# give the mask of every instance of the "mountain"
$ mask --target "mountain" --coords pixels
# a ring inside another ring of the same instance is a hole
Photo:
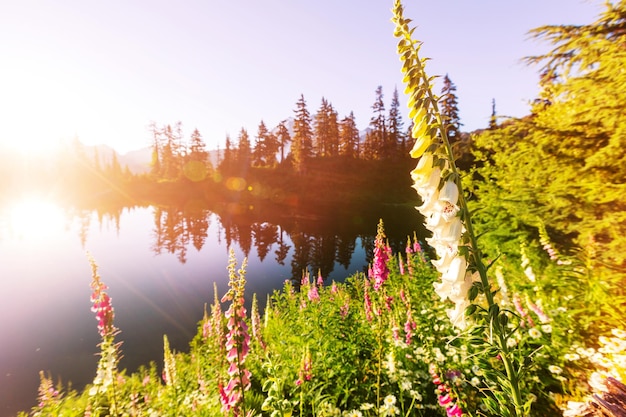
[[[149,172],[152,159],[152,147],[148,146],[140,149],[128,152],[126,154],[119,156],[119,161],[122,166],[127,166],[133,174],[140,174]]]

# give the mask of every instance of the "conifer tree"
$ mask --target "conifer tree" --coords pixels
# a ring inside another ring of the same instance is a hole
[[[390,107],[388,119],[388,140],[389,151],[393,154],[394,158],[397,154],[405,155],[408,150],[406,143],[406,137],[403,131],[403,123],[400,108],[399,96],[397,86],[394,90]]]
[[[350,115],[344,118],[339,125],[340,140],[339,147],[339,151],[340,155],[351,157],[359,157],[359,144],[360,140],[359,133],[356,123],[354,113],[350,111]]]
[[[283,119],[279,124],[276,129],[277,130],[276,135],[280,152],[280,162],[282,163],[285,159],[285,153],[287,145],[291,142],[292,138],[286,125],[287,121]]]
[[[339,133],[337,119],[337,114],[332,105],[324,98],[322,98],[322,103],[320,108],[316,114],[314,120],[314,153],[318,156],[324,157],[337,155],[338,151]]]
[[[152,177],[157,178],[161,177],[162,173],[161,156],[161,148],[160,131],[154,121],[152,121],[149,126],[149,129],[152,135],[152,151],[150,169],[150,173]]]
[[[278,150],[278,146],[277,139],[267,128],[263,120],[259,123],[253,154],[253,166],[266,167],[273,167],[276,163],[276,154]]]
[[[493,100],[492,98],[492,110],[489,122],[489,129],[495,129],[497,126],[496,104],[495,99],[494,98]]]
[[[375,101],[372,107],[374,113],[370,121],[370,131],[368,135],[366,135],[366,144],[365,148],[366,154],[369,159],[383,159],[389,156],[391,152],[390,148],[387,142],[387,126],[385,118],[385,108],[383,98],[382,86],[378,86],[375,93],[376,97]]]
[[[174,131],[169,123],[162,129],[162,138],[163,142],[161,155],[162,173],[163,178],[172,180],[178,178],[177,148],[175,141]]]
[[[206,145],[197,127],[192,133],[190,139],[189,153],[188,158],[189,160],[198,161],[206,164],[208,161],[208,152],[206,149]]]
[[[313,134],[311,124],[312,122],[310,114],[306,106],[306,102],[302,94],[296,105],[294,125],[291,151],[293,158],[294,167],[297,172],[301,172],[304,170],[307,160],[312,156],[312,144]]]
[[[238,137],[237,158],[237,164],[240,169],[244,170],[250,167],[252,158],[251,145],[249,135],[246,129],[242,128]]]
[[[219,170],[223,173],[230,173],[234,165],[235,159],[234,149],[232,141],[229,135],[227,133],[225,141],[225,146],[223,154],[221,161],[219,165]]]
[[[444,124],[446,128],[449,141],[452,144],[459,141],[461,136],[460,129],[461,124],[459,116],[458,101],[456,94],[456,87],[447,74],[446,74],[443,80],[443,87],[441,92],[440,105],[440,109]]]

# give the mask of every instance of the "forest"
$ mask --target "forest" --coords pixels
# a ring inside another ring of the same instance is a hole
[[[245,128],[234,143],[228,138],[215,166],[208,161],[208,153],[197,130],[183,147],[179,124],[153,127],[153,169],[145,175],[132,175],[114,163],[105,167],[75,150],[74,165],[52,167],[74,187],[121,190],[125,199],[180,192],[182,183],[225,198],[266,199],[281,204],[299,204],[327,198],[367,204],[377,201],[416,205],[432,235],[423,243],[409,237],[405,248],[391,250],[380,222],[369,271],[357,274],[341,284],[325,282],[324,277],[304,275],[299,283],[288,283],[261,306],[255,296],[249,314],[243,302],[247,269],[232,256],[228,269],[230,290],[218,295],[203,317],[188,353],[172,351],[165,335],[163,361],[130,374],[116,368],[122,351],[107,290],[92,259],[94,308],[102,341],[100,361],[93,384],[82,392],[54,388],[53,379],[42,372],[39,403],[29,415],[316,416],[623,416],[626,409],[626,336],[625,309],[626,245],[626,117],[626,1],[608,2],[596,21],[585,25],[544,26],[531,30],[531,35],[550,45],[546,54],[524,58],[539,72],[541,92],[524,118],[499,118],[494,109],[489,126],[479,131],[461,134],[453,83],[447,75],[441,95],[435,94],[419,47],[400,1],[394,1],[393,18],[410,112],[410,126],[404,129],[394,94],[388,115],[384,109],[382,89],[378,88],[367,135],[359,140],[353,116],[340,120],[326,99],[312,117],[302,96],[297,102],[291,127],[284,123],[271,130],[261,121],[253,144]]]

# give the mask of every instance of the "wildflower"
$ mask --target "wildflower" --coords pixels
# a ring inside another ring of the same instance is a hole
[[[448,417],[461,417],[463,413],[460,407],[456,403],[450,407],[446,410],[446,413]]]
[[[551,320],[550,319],[547,315],[541,308],[538,304],[540,303],[538,302],[537,304],[533,303],[528,295],[526,295],[526,303],[529,309],[535,313],[539,318],[542,323],[547,323]]]
[[[405,336],[405,343],[410,346],[413,335],[413,331],[417,328],[417,324],[415,322],[412,318],[410,309],[407,309],[407,319],[404,326]]]
[[[342,318],[344,318],[348,315],[349,309],[349,303],[346,299],[346,301],[340,308],[340,314]]]
[[[549,371],[554,374],[557,375],[561,374],[563,371],[561,367],[554,365],[550,365],[548,368]]]
[[[390,257],[391,250],[385,242],[385,237],[382,219],[379,221],[377,235],[375,241],[373,267],[370,270],[370,279],[374,280],[374,288],[377,292],[387,279],[389,275],[389,270],[387,266],[387,263]]]
[[[309,300],[313,302],[318,302],[320,299],[319,293],[317,287],[315,283],[313,283],[313,284],[309,286],[309,290],[307,295]]]
[[[363,414],[358,410],[352,410],[348,412],[344,415],[347,417],[363,417]]]
[[[369,322],[373,319],[372,314],[372,302],[369,293],[369,281],[365,278],[364,285],[364,305],[366,318]]]
[[[576,353],[569,353],[564,355],[564,359],[570,361],[575,361],[580,359],[580,355],[579,355]]]
[[[545,333],[551,333],[552,331],[552,326],[549,324],[545,324],[541,326],[541,330]]]
[[[418,158],[424,154],[427,149],[432,143],[432,138],[426,135],[422,135],[418,137],[415,134],[416,130],[414,127],[412,136],[416,138],[416,142],[415,142],[414,146],[410,152],[410,156],[413,158]],[[420,128],[427,125],[425,122],[421,124],[414,126]]]
[[[312,371],[312,361],[310,351],[307,345],[304,350],[300,368],[298,378],[295,383],[299,387],[304,381],[310,381],[313,376]]]
[[[622,339],[626,338],[626,331],[623,331],[625,330],[615,328],[611,331],[614,336]]]
[[[577,417],[585,414],[589,411],[586,403],[582,402],[568,401],[567,404],[567,408],[563,412],[563,417]]]
[[[256,293],[253,296],[251,310],[252,308],[251,315],[252,333],[254,338],[257,340],[262,349],[266,350],[266,345],[261,333],[260,324],[260,315],[258,309],[258,303]]]
[[[324,278],[322,277],[321,270],[318,270],[317,285],[319,287],[323,287],[324,282]]]
[[[102,339],[100,346],[100,358],[98,362],[96,373],[89,395],[93,396],[107,391],[108,387],[116,382],[117,365],[119,360],[119,343],[115,343],[114,339],[118,331],[114,325],[114,310],[111,303],[111,299],[106,292],[108,288],[100,279],[95,261],[90,257],[89,259],[92,271],[92,281],[90,285],[93,291],[91,295],[91,300],[93,303],[92,311],[96,313],[96,318],[98,321],[98,331]]]
[[[241,268],[236,272],[236,262],[234,252],[231,248],[228,268],[229,272],[229,289],[222,299],[222,302],[231,301],[231,304],[225,315],[229,332],[226,336],[226,359],[230,363],[227,373],[231,379],[225,387],[220,384],[220,397],[222,404],[222,411],[226,412],[232,409],[236,409],[243,398],[243,393],[250,388],[250,371],[242,367],[248,353],[250,338],[248,332],[248,327],[245,321],[246,311],[244,305],[245,271],[247,260],[243,261]]]
[[[384,399],[383,404],[388,407],[391,407],[395,405],[396,403],[396,397],[393,395],[387,395]]]
[[[521,303],[521,301],[518,295],[514,293],[513,299],[513,303],[516,309],[520,315],[522,319],[521,324],[523,327],[526,322],[529,326],[534,327],[534,322],[528,313],[523,307]]]
[[[45,376],[43,371],[39,371],[40,380],[40,384],[38,390],[38,407],[42,408],[52,403],[59,398],[59,392],[54,386],[51,378]]]
[[[536,328],[531,328],[528,333],[532,338],[537,339],[542,337],[542,335],[541,331]]]
[[[508,289],[506,285],[502,271],[502,267],[498,266],[496,269],[495,274],[498,284],[500,288],[500,294],[502,302],[505,305],[509,303],[508,293]]]
[[[162,377],[167,386],[175,386],[177,378],[175,358],[170,349],[169,342],[166,334],[163,336],[164,344],[164,364],[163,373]]]
[[[432,363],[429,367],[429,372],[432,378],[433,383],[437,386],[438,398],[438,404],[442,407],[446,409],[447,416],[459,417],[463,414],[462,411],[450,393],[450,389],[447,384],[442,381],[436,371],[435,367]],[[457,371],[451,371],[458,378],[461,374]]]
[[[206,310],[206,303],[205,305],[204,312],[202,322],[202,338],[203,340],[207,340],[210,336],[212,333],[212,326]]]
[[[524,269],[524,273],[531,282],[535,282],[536,281],[536,277],[530,265],[530,261],[527,255],[526,250],[526,245],[522,243],[520,246],[521,258],[522,262],[521,263],[522,268]]]
[[[92,258],[89,258],[92,270],[92,281],[90,285],[92,290],[91,301],[93,303],[92,312],[96,313],[96,319],[98,322],[98,329],[99,333],[103,338],[114,335],[117,331],[113,323],[114,321],[114,310],[112,306],[112,300],[106,291],[108,288],[105,284],[101,282],[100,277],[97,272],[97,266]]]

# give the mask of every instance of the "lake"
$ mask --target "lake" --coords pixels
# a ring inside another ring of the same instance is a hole
[[[424,236],[420,215],[410,207],[374,207],[340,208],[320,205],[314,208],[245,205],[234,202],[212,203],[194,199],[168,204],[141,203],[134,206],[80,206],[52,201],[41,195],[26,195],[0,203],[0,400],[0,417],[12,416],[35,405],[41,369],[54,378],[79,390],[95,376],[99,338],[90,301],[91,274],[88,253],[95,259],[102,281],[108,285],[116,315],[115,324],[122,331],[117,339],[123,341],[121,367],[133,372],[140,365],[154,361],[161,364],[163,335],[167,333],[172,349],[186,351],[202,317],[205,305],[214,300],[213,286],[216,282],[220,298],[226,292],[228,280],[227,268],[229,249],[234,249],[239,265],[244,257],[248,258],[246,297],[256,293],[262,309],[267,295],[282,287],[286,280],[299,279],[306,268],[315,276],[320,272],[328,285],[367,268],[379,218],[383,219],[387,236],[394,251],[401,250],[410,235]]]

